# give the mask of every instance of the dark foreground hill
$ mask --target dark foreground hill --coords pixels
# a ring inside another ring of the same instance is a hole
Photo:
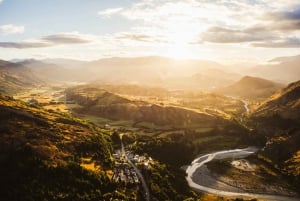
[[[0,95],[0,173],[1,189],[0,187],[1,200],[103,200],[106,193],[113,192],[114,186],[107,177],[104,171],[94,172],[81,167],[82,157],[90,158],[91,162],[99,166],[103,170],[111,166],[111,152],[112,150],[108,134],[104,130],[100,130],[81,120],[75,119],[69,116],[56,113],[53,113],[30,106],[22,102],[14,100],[12,98]]]

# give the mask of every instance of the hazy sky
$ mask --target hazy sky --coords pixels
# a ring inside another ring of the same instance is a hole
[[[226,63],[243,62],[261,62],[279,56],[286,56],[300,54],[300,4],[299,0],[213,0],[79,0],[0,0],[0,59],[27,58],[71,58],[89,60],[105,57],[129,57],[153,55],[167,56],[180,59],[185,58],[196,58],[213,60]]]

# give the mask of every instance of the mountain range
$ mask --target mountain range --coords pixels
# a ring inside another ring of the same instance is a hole
[[[171,89],[186,89],[190,88],[203,89],[211,89],[232,83],[238,79],[240,75],[224,69],[224,66],[215,62],[200,60],[190,60],[178,61],[173,59],[162,57],[141,57],[137,58],[110,58],[91,61],[82,61],[59,59],[36,60],[32,59],[20,61],[15,61],[18,63],[28,67],[33,71],[49,81],[65,81],[89,82],[93,81],[113,83],[115,82],[127,84],[133,84],[148,85],[164,87]]]
[[[245,75],[259,77],[280,83],[286,84],[300,79],[300,70],[299,66],[300,54],[299,56],[283,57],[275,58],[271,60],[266,64],[245,68],[242,66],[227,66],[215,62],[202,60],[176,60],[168,58],[155,56],[149,57],[125,58],[107,58],[91,61],[85,61],[62,59],[53,59],[37,60],[33,59],[25,60],[14,60],[15,63],[26,66],[46,79],[54,81],[67,81],[88,82],[93,81],[112,82],[153,85],[164,87],[171,89],[182,89],[186,90],[190,88],[202,90],[213,90],[227,86],[232,84],[240,79]]]

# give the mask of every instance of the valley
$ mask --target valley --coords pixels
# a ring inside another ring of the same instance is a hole
[[[27,180],[19,184],[19,196],[28,195],[28,200],[43,197],[67,200],[71,198],[77,200],[108,200],[112,198],[124,200],[250,200],[299,200],[298,141],[299,81],[286,86],[267,80],[247,76],[236,82],[218,90],[201,90],[197,88],[192,90],[168,88],[161,86],[126,83],[100,82],[82,83],[80,80],[69,82],[43,80],[34,84],[1,95],[1,141],[3,153],[0,162],[12,166],[20,162],[9,176],[0,176],[14,187],[17,181],[17,171],[23,171],[28,176]],[[50,174],[61,175],[64,170],[68,180],[73,183],[70,187],[74,193],[67,193],[67,189],[61,188],[64,183],[63,179],[54,185],[55,179],[43,184],[44,191],[37,191],[36,182],[40,182]],[[5,197],[10,200],[13,193],[13,188],[7,187]],[[27,167],[35,166],[39,176],[29,173]],[[283,150],[283,146],[288,146],[289,150]],[[277,150],[277,155],[271,154]]]
[[[0,0],[0,201],[300,201],[300,0],[233,0],[208,1],[204,0],[53,0],[49,1],[27,0]]]

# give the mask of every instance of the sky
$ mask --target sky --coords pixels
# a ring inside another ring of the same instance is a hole
[[[178,0],[0,0],[0,59],[6,60],[32,58],[40,59],[51,58],[64,58],[86,60],[93,60],[103,58],[114,57],[164,56],[178,59],[198,59],[211,60],[223,63],[257,63],[264,62],[276,57],[296,55],[300,54],[300,0]]]

